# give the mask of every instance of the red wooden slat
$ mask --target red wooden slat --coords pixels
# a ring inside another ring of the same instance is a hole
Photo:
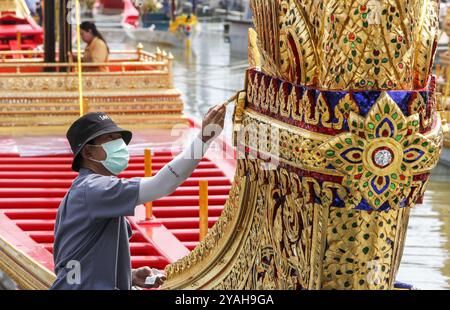
[[[12,154],[0,154],[0,210],[9,218],[27,235],[49,253],[53,252],[53,231],[57,208],[76,174],[69,169],[72,160],[70,156],[59,155],[47,157],[31,157],[22,158]],[[130,247],[133,268],[144,266],[151,266],[157,268],[164,268],[174,256],[167,255],[171,250],[166,248],[167,244],[164,240],[169,240],[161,234],[160,244],[150,242],[149,235],[155,237],[162,232],[159,228],[163,228],[177,238],[179,243],[184,249],[192,250],[198,243],[198,214],[198,182],[207,178],[209,185],[209,228],[214,225],[222,211],[231,186],[230,180],[224,174],[213,162],[203,159],[193,175],[187,180],[171,195],[153,202],[153,213],[157,219],[154,223],[161,226],[152,233],[148,229],[146,224],[133,222],[133,235],[130,241]],[[130,167],[120,177],[128,177],[143,176],[143,157],[132,157]],[[169,152],[154,154],[152,167],[155,174],[165,164],[173,158]],[[174,242],[169,246],[176,246]]]

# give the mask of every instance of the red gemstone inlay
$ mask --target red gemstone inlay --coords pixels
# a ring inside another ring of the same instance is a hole
[[[383,138],[384,137],[388,137],[389,135],[389,131],[386,129],[384,129],[382,133]]]
[[[378,177],[377,182],[378,185],[382,185],[383,183],[383,178],[382,177]]]
[[[356,39],[356,35],[354,33],[350,33],[348,37],[350,41],[354,41]]]
[[[357,153],[355,153],[351,156],[355,159],[360,159],[361,158],[361,154]]]

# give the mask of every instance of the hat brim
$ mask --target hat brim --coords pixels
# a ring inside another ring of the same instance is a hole
[[[85,145],[90,141],[96,138],[105,134],[117,133],[121,134],[124,141],[127,145],[131,142],[132,138],[132,132],[128,131],[116,126],[111,126],[111,127],[103,129],[88,137],[82,144],[74,155],[74,158],[72,164],[72,170],[78,172],[79,172],[81,163],[81,152]]]

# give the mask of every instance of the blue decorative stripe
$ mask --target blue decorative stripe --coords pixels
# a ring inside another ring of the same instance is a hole
[[[407,163],[412,163],[418,161],[425,153],[425,152],[419,149],[415,148],[411,148],[404,151],[404,154],[415,151],[418,155],[414,158],[410,159],[404,158],[403,161]]]
[[[362,155],[363,151],[361,148],[349,148],[341,154],[342,158],[349,162],[353,164],[358,164],[362,163],[362,158],[358,160],[353,160],[348,157],[347,154],[353,151],[359,151]]]
[[[431,79],[428,87],[420,90],[390,90],[382,91],[378,90],[366,91],[340,91],[322,90],[315,88],[291,83],[278,78],[272,77],[254,69],[249,69],[249,80],[253,80],[254,76],[258,75],[258,83],[261,83],[261,80],[264,76],[264,82],[267,86],[271,82],[275,89],[275,93],[280,94],[279,90],[282,85],[284,89],[283,93],[287,96],[291,93],[293,88],[295,87],[299,96],[303,96],[306,91],[310,97],[312,105],[316,105],[318,99],[322,94],[329,108],[330,118],[331,123],[338,124],[338,119],[335,114],[336,108],[341,100],[346,96],[350,94],[353,99],[354,103],[358,106],[361,116],[366,117],[368,113],[376,103],[381,94],[384,92],[397,104],[405,116],[410,116],[414,112],[411,108],[412,103],[417,96],[422,96],[427,104],[426,109],[426,118],[428,119],[432,117],[431,109],[433,108],[434,81]],[[344,118],[342,128],[336,129],[335,132],[344,132],[349,130],[347,122],[347,118]],[[316,128],[322,128],[322,123],[320,118],[319,124],[311,126],[311,131],[322,132]],[[275,118],[277,114],[271,115],[272,112],[263,110],[262,113],[266,113]],[[423,131],[430,130],[430,125],[426,128],[422,128]],[[295,122],[303,123],[303,120],[295,120]],[[333,128],[326,128],[328,131],[333,131]],[[302,104],[300,98],[298,104]],[[312,106],[311,111],[315,111]],[[282,120],[289,123],[288,120]]]
[[[378,138],[382,137],[382,133],[380,131],[384,124],[387,123],[390,129],[389,137],[393,137],[395,131],[394,127],[395,128],[391,121],[387,118],[386,118],[382,120],[376,129],[376,137]]]
[[[380,178],[377,176],[375,176],[371,181],[371,185],[375,192],[379,195],[383,194],[388,188],[390,184],[390,180],[388,176],[385,176],[385,185],[380,190],[377,185],[378,184],[375,184],[376,179]]]

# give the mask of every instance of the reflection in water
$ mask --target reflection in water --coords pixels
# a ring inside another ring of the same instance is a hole
[[[171,52],[175,56],[174,69],[174,85],[182,91],[186,114],[199,119],[212,106],[219,103],[244,88],[244,76],[247,65],[246,59],[235,59],[230,57],[229,44],[225,43],[221,31],[221,25],[206,25],[192,47],[192,52],[185,52],[184,50],[164,47],[167,52]],[[443,289],[450,288],[450,262],[448,258],[450,249],[450,199],[448,195],[450,188],[450,182],[434,182],[430,184],[423,204],[412,210],[403,258],[397,280],[413,284],[419,288],[426,289]],[[116,36],[107,38],[111,46],[119,48],[136,48],[137,42],[127,41],[119,42]],[[231,117],[232,113],[228,113],[225,132],[229,142],[231,134]],[[144,49],[155,52],[156,46],[146,45]],[[230,106],[230,112],[234,109]]]
[[[448,194],[450,191],[450,183],[446,182],[431,182],[428,187],[423,204],[418,206],[411,212],[404,253],[397,280],[410,283],[421,289],[446,289],[450,288],[450,263],[449,259],[450,245],[449,239],[450,235],[450,200]]]

